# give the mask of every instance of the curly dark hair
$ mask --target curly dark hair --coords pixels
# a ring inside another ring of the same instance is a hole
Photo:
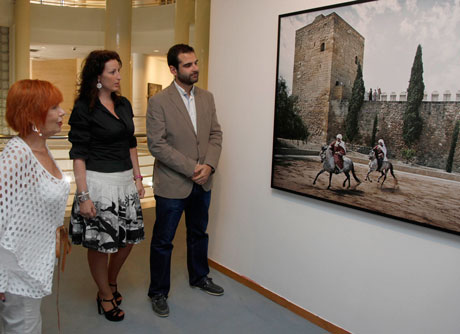
[[[82,70],[80,76],[78,87],[76,100],[84,100],[89,106],[92,109],[98,97],[98,90],[96,86],[98,80],[98,76],[102,74],[106,63],[111,60],[117,60],[121,68],[122,62],[117,52],[106,50],[95,50],[88,55],[84,61]],[[112,99],[116,104],[119,100],[120,96],[118,92],[113,92],[111,95]]]

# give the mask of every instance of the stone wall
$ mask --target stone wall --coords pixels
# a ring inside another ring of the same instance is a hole
[[[323,111],[328,109],[330,96],[330,79],[331,77],[333,22],[329,21],[322,15],[316,18],[314,22],[296,31],[293,80],[293,95],[298,96],[301,117],[306,124],[313,124],[312,120],[316,120],[313,126],[309,127],[310,137],[321,139],[327,128],[327,114]]]
[[[414,148],[416,152],[415,163],[424,166],[445,169],[452,139],[455,122],[460,120],[460,102],[422,102],[420,112],[423,119],[423,131],[419,142]],[[393,159],[404,160],[402,152],[405,147],[402,136],[403,116],[406,106],[406,102],[364,102],[360,113],[358,145],[370,148],[370,142],[375,115],[377,115],[378,121],[376,140],[383,137],[389,152],[389,158]],[[327,134],[328,142],[332,141],[336,133],[344,133],[344,122],[348,107],[348,101],[331,101],[331,106],[329,114],[329,124]],[[460,140],[458,140],[454,158],[453,171],[460,172]]]
[[[363,65],[364,49],[364,38],[338,15],[333,12],[332,17],[334,21],[334,33],[333,38],[334,42],[333,47],[333,55],[331,75],[331,87],[338,86],[342,87],[343,92],[341,96],[334,96],[331,98],[340,99],[350,99],[353,85],[356,75],[358,63]]]
[[[364,38],[334,12],[326,16],[318,15],[312,23],[296,31],[293,77],[293,94],[299,98],[300,115],[305,123],[309,124],[310,140],[323,143],[326,139],[325,135],[327,131],[329,113],[327,112],[331,98],[338,99],[348,99],[351,95],[351,88],[356,75],[357,63],[363,61],[364,43]]]

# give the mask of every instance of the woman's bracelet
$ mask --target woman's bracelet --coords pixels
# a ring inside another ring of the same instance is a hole
[[[135,175],[137,176],[133,176],[135,177],[133,178],[135,182],[138,178],[139,179],[142,181],[143,180],[143,176],[141,175]]]
[[[79,202],[81,203],[85,202],[85,201],[90,199],[89,195],[89,191],[85,191],[78,193],[77,191],[77,197]]]

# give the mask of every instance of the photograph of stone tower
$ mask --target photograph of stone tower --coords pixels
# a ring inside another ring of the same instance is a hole
[[[363,65],[364,47],[364,37],[334,12],[326,16],[319,14],[312,23],[296,31],[293,77],[293,95],[298,96],[298,103],[302,120],[309,125],[310,136],[309,141],[314,143],[323,144],[332,139],[336,134],[328,133],[328,123],[331,100],[348,100],[351,96],[351,92],[357,69],[358,62]]]
[[[278,49],[274,111],[274,128],[271,184],[273,188],[345,206],[460,235],[458,216],[460,185],[460,63],[460,2],[456,0],[423,1],[417,0],[364,0],[279,15]]]

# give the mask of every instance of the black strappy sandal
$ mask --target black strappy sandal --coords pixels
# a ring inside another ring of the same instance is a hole
[[[122,314],[122,310],[118,308],[114,299],[115,298],[109,299],[101,299],[98,294],[97,297],[97,301],[98,313],[100,314],[104,314],[104,315],[107,320],[116,322],[121,321],[124,319],[124,314]],[[102,306],[102,302],[110,302],[113,306],[113,308],[106,312]]]
[[[117,288],[117,284],[113,284],[109,283],[109,286],[115,288],[115,290],[116,291],[112,292],[114,298],[117,305],[118,307],[122,302],[122,295],[118,292]]]

